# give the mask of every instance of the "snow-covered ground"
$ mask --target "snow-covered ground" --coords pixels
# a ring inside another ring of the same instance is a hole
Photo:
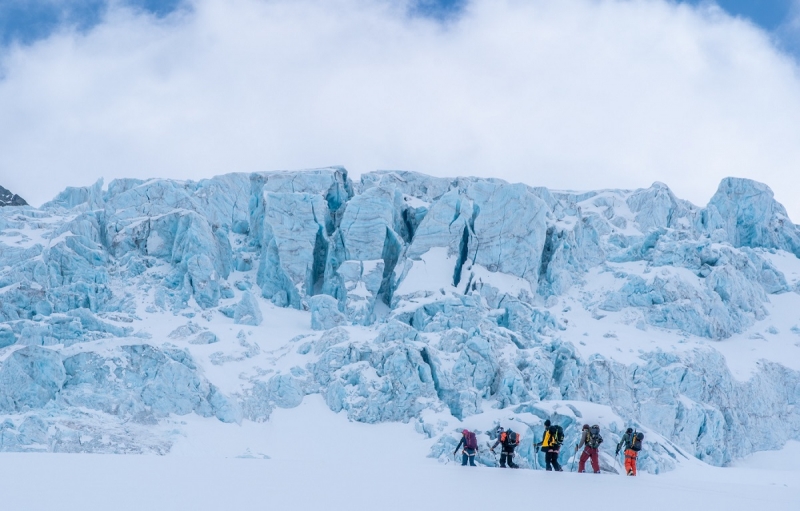
[[[399,510],[524,509],[663,510],[796,511],[800,505],[800,442],[791,442],[781,451],[762,452],[737,462],[735,467],[719,468],[696,462],[663,475],[641,474],[635,478],[606,474],[599,475],[461,466],[424,457],[430,446],[408,425],[393,423],[370,425],[350,422],[343,414],[333,414],[319,398],[309,397],[298,408],[276,411],[269,423],[229,426],[196,417],[176,418],[187,423],[189,435],[166,456],[27,453],[0,453],[0,502],[5,510],[58,510],[172,511],[261,510],[266,509]]]

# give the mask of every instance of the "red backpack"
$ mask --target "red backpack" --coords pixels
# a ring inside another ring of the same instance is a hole
[[[478,444],[477,439],[475,433],[468,430],[465,435],[465,449],[478,449]]]

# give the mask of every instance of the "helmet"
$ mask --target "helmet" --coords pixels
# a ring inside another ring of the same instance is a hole
[[[582,428],[584,430],[586,430],[590,428],[591,427],[587,424],[584,424]]]
[[[499,434],[503,432],[504,430],[505,429],[501,426],[497,426],[496,430],[495,430],[497,434]]]
[[[629,434],[633,433],[633,429],[629,427],[628,429],[627,427],[626,433]]]
[[[467,429],[463,429],[465,430],[462,430],[462,434],[465,435],[469,432]]]
[[[548,419],[549,420],[545,420],[544,425],[545,427],[549,427],[551,425],[551,421]]]

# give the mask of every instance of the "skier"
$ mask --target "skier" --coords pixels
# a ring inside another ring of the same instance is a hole
[[[576,447],[576,453],[581,446],[585,446],[580,458],[579,463],[578,472],[581,473],[585,471],[586,460],[590,459],[594,473],[600,473],[599,464],[598,449],[603,440],[599,433],[599,425],[594,425],[590,428],[588,424],[584,424],[582,432],[581,441]]]
[[[496,431],[498,436],[497,440],[490,450],[494,452],[495,447],[499,444],[502,444],[502,448],[500,460],[500,467],[505,468],[507,463],[509,468],[519,468],[519,466],[513,463],[514,450],[519,443],[521,438],[519,434],[511,430],[506,431],[501,427],[499,425]]]
[[[624,451],[625,457],[625,468],[628,476],[636,476],[637,468],[636,464],[639,451],[642,449],[642,441],[644,437],[643,433],[639,432],[635,432],[632,434],[630,446]]]
[[[560,425],[551,425],[551,420],[546,420],[544,424],[545,427],[542,442],[536,446],[541,446],[541,449],[545,454],[546,471],[563,471],[558,461],[559,452],[564,439],[563,430]]]
[[[477,439],[475,433],[465,429],[462,432],[462,437],[453,454],[455,455],[459,448],[463,445],[465,447],[462,451],[462,466],[466,466],[468,461],[470,466],[475,466],[475,458],[478,448]]]

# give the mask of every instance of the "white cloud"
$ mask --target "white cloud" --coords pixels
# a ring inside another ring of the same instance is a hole
[[[654,179],[668,183],[679,195],[703,206],[723,176],[734,175],[766,181],[799,222],[800,205],[793,201],[800,182],[800,75],[794,61],[776,50],[765,33],[714,8],[694,9],[661,1],[531,0],[474,0],[461,20],[442,26],[433,21],[405,16],[405,7],[389,0],[196,0],[193,9],[160,20],[114,7],[105,22],[87,34],[61,33],[33,46],[9,50],[1,59],[5,77],[0,84],[0,184],[38,204],[67,186],[87,184],[100,177],[156,176],[197,179],[221,173],[343,164],[356,174],[378,168],[409,169],[440,175],[489,175],[548,187],[580,189],[648,186]]]

